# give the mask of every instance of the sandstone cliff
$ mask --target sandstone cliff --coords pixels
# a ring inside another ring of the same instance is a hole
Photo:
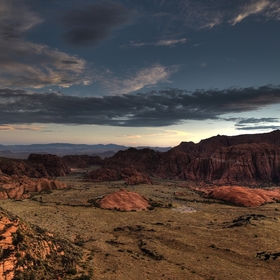
[[[124,167],[132,167],[138,171],[156,177],[170,179],[195,180],[219,185],[242,184],[250,186],[254,185],[273,184],[278,184],[280,181],[280,129],[270,133],[234,136],[217,136],[206,139],[197,144],[190,142],[183,142],[179,145],[164,153],[155,152],[149,149],[138,150],[133,148],[119,152],[112,157],[105,160],[103,166],[109,169],[113,169],[117,170]]]

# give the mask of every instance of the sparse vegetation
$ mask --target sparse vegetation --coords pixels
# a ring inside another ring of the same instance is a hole
[[[0,205],[24,221],[34,225],[28,235],[24,235],[22,231],[17,231],[13,236],[14,244],[28,254],[16,254],[18,267],[32,263],[32,271],[18,272],[14,279],[43,279],[47,279],[51,269],[59,269],[59,259],[65,270],[58,272],[66,279],[78,280],[101,279],[135,279],[135,274],[141,279],[176,279],[277,279],[279,262],[279,226],[280,212],[275,204],[269,204],[256,208],[237,207],[225,204],[213,199],[205,199],[197,192],[186,187],[191,184],[184,182],[157,180],[155,185],[126,186],[126,190],[137,192],[151,201],[149,211],[138,211],[130,212],[102,210],[95,203],[95,198],[104,196],[124,187],[123,181],[107,183],[93,183],[85,182],[81,174],[58,178],[72,187],[64,190],[54,190],[50,193],[34,194],[32,199],[20,202],[8,200],[0,201]],[[31,240],[54,242],[58,254],[55,259],[51,250],[43,260],[35,258],[30,252]],[[179,211],[184,206],[197,210],[196,212]],[[10,251],[2,250],[2,256],[10,255]],[[183,193],[179,196],[175,196],[179,192]]]

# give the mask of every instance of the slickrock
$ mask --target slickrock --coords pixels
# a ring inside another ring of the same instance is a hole
[[[119,190],[119,191],[108,195],[103,198],[99,201],[98,202],[101,208],[106,209],[117,209],[126,211],[139,210],[147,209],[150,206],[148,200],[139,194],[134,192],[129,192],[125,190]]]
[[[216,187],[210,190],[206,190],[206,196],[208,197],[217,199],[231,203],[236,205],[248,207],[255,207],[260,206],[266,203],[272,203],[280,201],[280,189],[276,188],[271,190],[259,189],[251,189],[246,187],[238,186],[219,186],[221,187]]]

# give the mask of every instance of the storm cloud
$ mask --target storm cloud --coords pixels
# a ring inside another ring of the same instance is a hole
[[[111,96],[99,97],[85,97],[69,96],[57,93],[29,93],[23,90],[0,89],[0,120],[1,125],[10,124],[51,123],[64,124],[90,124],[116,126],[139,127],[156,127],[172,125],[191,120],[209,120],[220,119],[223,115],[231,113],[239,113],[251,111],[262,108],[269,105],[280,103],[280,87],[265,86],[257,88],[247,88],[237,89],[197,91],[191,92],[178,89],[168,89],[160,91],[152,91],[148,93],[143,93]]]
[[[107,38],[111,35],[111,31],[122,26],[130,22],[135,11],[130,10],[121,4],[111,1],[104,1],[102,2],[98,2],[87,5],[80,8],[67,11],[61,20],[67,30],[63,35],[63,39],[68,43],[72,45],[78,46],[83,45],[95,44]]]

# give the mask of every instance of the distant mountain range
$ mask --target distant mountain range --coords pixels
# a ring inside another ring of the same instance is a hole
[[[58,143],[52,143],[48,144],[41,144],[19,145],[0,145],[0,156],[3,157],[23,159],[27,159],[31,153],[49,154],[53,154],[58,156],[71,155],[75,154],[80,155],[84,154],[91,155],[97,155],[103,158],[113,156],[117,152],[121,150],[126,150],[131,147],[121,145],[111,144],[96,144],[92,145],[82,144]],[[157,151],[164,152],[168,151],[172,147],[147,147]],[[147,148],[142,146],[135,148],[139,149]]]

